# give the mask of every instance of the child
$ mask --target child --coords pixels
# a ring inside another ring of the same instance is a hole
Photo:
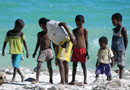
[[[53,83],[52,77],[53,73],[52,66],[51,67],[51,62],[53,58],[52,50],[51,49],[50,44],[50,40],[47,34],[47,30],[42,28],[42,23],[40,22],[42,22],[40,18],[39,23],[39,24],[43,31],[42,31],[37,34],[37,42],[34,54],[33,53],[33,58],[35,58],[36,53],[39,47],[40,47],[39,55],[37,60],[38,64],[37,65],[36,80],[32,82],[34,84],[39,82],[39,76],[42,63],[42,62],[47,61],[47,65],[49,72],[50,78],[49,82],[52,83]]]
[[[15,22],[15,26],[13,30],[9,30],[6,35],[6,38],[4,42],[2,54],[4,57],[5,53],[4,51],[7,43],[8,42],[9,42],[10,50],[10,51],[12,62],[14,69],[13,76],[11,82],[14,82],[15,80],[16,72],[19,72],[17,73],[21,76],[21,80],[23,83],[24,79],[24,78],[19,68],[20,60],[21,62],[23,51],[22,44],[23,42],[26,52],[26,57],[28,58],[29,55],[25,39],[24,33],[22,32],[21,32],[24,26],[24,21],[21,19],[17,19]]]
[[[89,60],[88,49],[88,31],[83,27],[84,21],[84,17],[81,15],[77,15],[75,19],[75,20],[77,27],[77,28],[73,30],[73,33],[76,39],[76,45],[74,45],[73,50],[73,52],[71,60],[73,63],[72,79],[72,81],[68,84],[73,85],[75,84],[75,78],[76,72],[78,61],[80,62],[83,70],[84,78],[84,84],[87,84],[87,77],[86,62],[86,56],[87,56]],[[86,47],[85,49],[84,43],[85,41]]]
[[[62,22],[51,20],[45,18],[41,18],[41,28],[47,31],[48,36],[50,39],[51,40],[52,40],[55,52],[56,57],[56,61],[59,67],[59,68],[61,79],[60,83],[63,84],[66,82],[67,84],[68,82],[68,63],[70,59],[70,56],[72,47],[72,43],[76,42],[75,41],[70,32],[69,31],[69,30],[66,24]]]
[[[121,23],[122,21],[122,15],[120,13],[116,13],[112,15],[112,22],[115,27],[114,29],[113,27],[113,31],[112,44],[112,50],[114,54],[114,65],[116,62],[119,68],[119,78],[122,79],[123,71],[123,70],[125,66],[125,52],[127,48],[128,42],[127,31],[124,26],[123,27]]]
[[[99,74],[101,74],[105,73],[106,77],[107,75],[107,80],[111,80],[111,68],[110,63],[112,63],[111,65],[113,66],[113,54],[111,50],[112,49],[107,48],[107,44],[108,42],[107,37],[104,36],[100,38],[99,41],[100,49],[98,51],[97,57],[98,55],[98,57],[96,65],[96,78],[100,77],[99,76]]]

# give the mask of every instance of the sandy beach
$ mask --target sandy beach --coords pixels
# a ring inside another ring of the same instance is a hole
[[[65,85],[58,84],[60,81],[60,77],[59,72],[58,70],[54,70],[53,73],[53,83],[55,84],[50,84],[49,81],[49,75],[47,70],[43,68],[42,69],[40,75],[40,83],[36,84],[34,84],[30,83],[34,80],[35,80],[36,72],[27,68],[22,68],[24,67],[20,68],[25,78],[24,82],[21,82],[21,79],[19,75],[17,74],[16,78],[16,82],[12,83],[10,81],[12,77],[13,69],[11,68],[2,68],[1,67],[0,72],[5,72],[6,74],[6,78],[7,78],[5,83],[0,86],[0,90],[130,90],[130,70],[124,70],[124,75],[122,80],[120,80],[118,79],[118,75],[117,71],[113,70],[112,73],[112,79],[111,81],[107,81],[105,75],[100,75],[99,79],[96,80],[95,77],[94,70],[88,70],[87,73],[88,77],[87,75],[88,84],[83,84],[83,74],[81,69],[81,71],[77,71],[76,78],[76,85],[69,85],[65,84]],[[69,72],[69,81],[71,81],[72,75],[71,77],[72,71],[71,69]]]

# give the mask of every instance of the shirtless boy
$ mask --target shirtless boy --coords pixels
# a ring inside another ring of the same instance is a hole
[[[76,39],[76,45],[74,45],[73,50],[73,52],[71,60],[73,63],[72,79],[72,81],[68,84],[74,85],[75,83],[75,78],[77,66],[78,62],[80,62],[83,70],[84,78],[84,84],[87,84],[87,74],[86,70],[87,72],[86,67],[86,56],[88,57],[87,59],[89,59],[88,52],[88,31],[83,27],[84,21],[84,17],[81,15],[77,15],[75,19],[75,20],[77,27],[77,28],[73,30],[73,33]],[[86,46],[85,48],[84,43],[85,41]]]
[[[41,70],[42,62],[43,62],[47,61],[47,65],[49,72],[50,78],[49,82],[52,83],[53,83],[53,79],[52,78],[53,74],[52,65],[51,67],[51,62],[53,58],[52,49],[51,51],[50,42],[51,42],[47,34],[47,31],[45,29],[41,29],[44,31],[39,32],[37,35],[37,42],[34,53],[33,54],[33,58],[35,58],[36,54],[37,51],[40,46],[40,49],[39,54],[37,60],[38,64],[37,65],[36,80],[32,82],[34,84],[39,82],[40,68]],[[39,22],[40,28],[41,26],[41,20],[40,18]]]

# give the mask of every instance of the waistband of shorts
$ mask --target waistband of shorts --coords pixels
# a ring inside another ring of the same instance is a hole
[[[81,47],[81,48],[74,47],[73,49],[87,49],[85,47]]]
[[[52,51],[52,49],[50,48],[47,49],[38,51],[40,52],[44,52],[50,50]]]

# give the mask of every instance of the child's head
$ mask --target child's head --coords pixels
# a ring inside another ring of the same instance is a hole
[[[82,27],[82,25],[84,22],[84,16],[82,15],[77,15],[75,19],[75,20],[77,27]]]
[[[46,25],[49,20],[49,19],[44,18],[40,18],[39,20],[39,24],[42,29],[42,30],[46,30]]]
[[[23,29],[24,25],[24,21],[21,19],[17,19],[15,22],[15,29],[19,32]]]
[[[112,15],[112,22],[114,26],[116,26],[120,24],[121,24],[122,20],[122,15],[120,13],[116,13]]]
[[[108,41],[107,37],[103,36],[99,38],[99,44],[102,49],[105,48],[106,48],[107,43],[108,45]]]

